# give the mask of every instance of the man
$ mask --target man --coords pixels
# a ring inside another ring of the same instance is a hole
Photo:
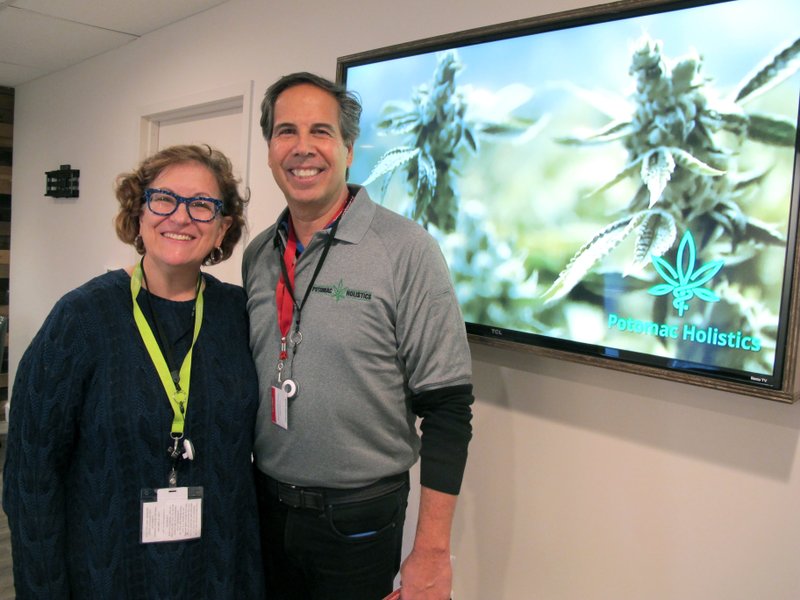
[[[251,321],[251,345],[260,380],[261,402],[257,423],[255,457],[268,588],[275,598],[378,600],[391,592],[400,559],[410,468],[421,455],[421,488],[418,526],[413,549],[400,570],[403,600],[449,598],[451,588],[450,531],[471,435],[471,365],[465,331],[444,260],[434,240],[416,224],[371,202],[365,189],[345,183],[362,112],[357,98],[340,86],[307,72],[285,76],[267,90],[262,106],[261,128],[269,147],[268,163],[288,205],[275,224],[256,237],[244,253],[243,275]],[[421,442],[415,427],[416,416],[421,417]]]

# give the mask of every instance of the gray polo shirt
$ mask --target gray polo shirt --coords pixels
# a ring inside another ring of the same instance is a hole
[[[378,479],[408,470],[417,459],[420,444],[409,399],[411,394],[471,382],[471,364],[464,323],[457,304],[446,264],[437,243],[421,226],[372,202],[363,188],[350,186],[357,194],[338,226],[335,238],[302,311],[300,329],[303,337],[294,354],[290,348],[285,372],[300,386],[297,396],[289,401],[288,430],[273,424],[271,416],[271,386],[276,384],[280,342],[275,296],[280,270],[280,252],[275,243],[277,223],[257,236],[246,249],[243,262],[243,279],[248,298],[252,350],[259,376],[261,401],[256,426],[255,457],[259,469],[276,479],[298,485],[346,488],[367,485]],[[317,232],[296,263],[294,293],[299,303],[304,296],[329,233]]]

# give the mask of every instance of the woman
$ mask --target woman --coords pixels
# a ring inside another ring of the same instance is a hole
[[[145,159],[135,171],[118,177],[116,192],[120,207],[116,220],[117,235],[143,255],[136,265],[101,275],[62,297],[19,362],[11,405],[3,499],[11,530],[15,584],[18,598],[152,598],[187,599],[262,598],[263,586],[251,462],[254,422],[258,402],[257,381],[249,350],[245,297],[242,289],[201,273],[200,267],[229,258],[244,229],[243,204],[227,157],[207,147],[174,146]]]

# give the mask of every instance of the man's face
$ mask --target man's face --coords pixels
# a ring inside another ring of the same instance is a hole
[[[353,147],[345,145],[339,126],[339,107],[334,97],[326,91],[309,84],[301,84],[284,90],[275,101],[272,137],[269,143],[268,162],[276,182],[283,192],[290,209],[312,210],[320,216],[331,209],[347,194],[346,171],[353,160]]]

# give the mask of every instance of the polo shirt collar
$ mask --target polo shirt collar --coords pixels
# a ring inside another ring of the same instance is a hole
[[[349,243],[358,244],[364,237],[368,231],[373,220],[377,206],[370,198],[365,188],[355,184],[348,184],[348,188],[350,192],[354,197],[347,211],[345,212],[336,232],[336,239]]]
[[[373,220],[377,206],[370,198],[365,188],[356,184],[348,184],[349,191],[354,197],[350,205],[344,214],[336,232],[336,239],[347,243],[358,244],[365,236]],[[289,208],[285,207],[276,221],[276,235],[280,235],[286,242],[286,230],[282,224],[288,220],[289,214]]]

